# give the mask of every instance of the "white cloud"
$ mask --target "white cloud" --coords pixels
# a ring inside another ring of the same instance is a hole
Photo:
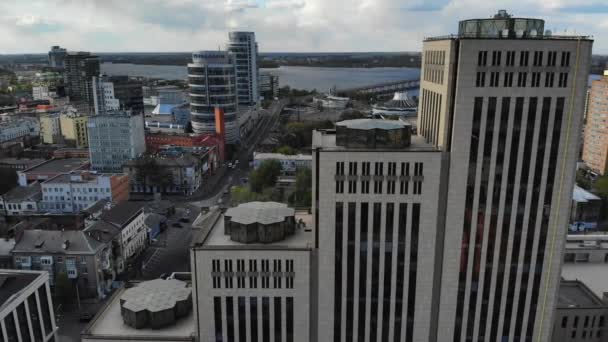
[[[411,51],[420,49],[423,37],[457,32],[458,20],[477,17],[489,17],[502,7],[516,15],[545,18],[547,29],[589,34],[596,37],[594,53],[608,53],[608,17],[606,13],[589,11],[592,6],[608,11],[602,0],[500,0],[496,1],[458,0],[259,0],[30,0],[20,2],[0,1],[0,27],[4,27],[0,39],[0,51],[8,53],[35,52],[46,52],[50,46],[59,44],[73,50],[108,51],[187,51],[216,48],[225,45],[228,30],[250,30],[256,32],[261,51]],[[51,25],[62,28],[50,34],[36,34],[21,29],[42,24]]]

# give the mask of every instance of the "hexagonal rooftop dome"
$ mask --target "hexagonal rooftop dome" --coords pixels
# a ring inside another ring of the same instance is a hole
[[[191,309],[192,303],[192,290],[186,282],[175,279],[157,279],[140,283],[134,287],[127,289],[120,298],[121,306],[121,312],[125,324],[129,325],[136,328],[142,328],[148,326],[152,328],[158,328],[175,323],[176,319],[187,315]]]
[[[225,214],[225,216],[229,217],[232,222],[245,225],[256,223],[267,225],[285,221],[285,217],[294,216],[296,211],[292,208],[288,208],[286,204],[275,202],[249,202],[241,204],[236,207],[228,209]]]

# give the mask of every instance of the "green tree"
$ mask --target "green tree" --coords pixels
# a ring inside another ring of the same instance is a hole
[[[604,199],[604,201],[608,201],[608,175],[607,175],[599,177],[596,181],[593,187],[595,191],[596,194]]]
[[[280,147],[274,150],[276,151],[273,152],[287,155],[295,155],[299,152],[298,151],[290,146],[284,145]]]
[[[290,204],[297,206],[304,207],[308,207],[311,205],[312,197],[312,171],[307,168],[302,168],[297,170],[296,179],[295,192],[290,196],[289,200]]]
[[[582,188],[583,188],[587,190],[591,190],[592,186],[592,184],[591,180],[587,178],[587,172],[582,169],[578,169],[576,173],[576,184]]]
[[[251,191],[261,193],[265,188],[274,186],[276,182],[277,177],[280,175],[282,167],[280,162],[276,160],[267,160],[262,162],[258,168],[251,173],[249,179]]]

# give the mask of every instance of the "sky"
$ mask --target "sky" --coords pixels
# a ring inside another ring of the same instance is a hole
[[[542,18],[546,20],[545,27],[555,34],[591,35],[595,40],[593,53],[608,54],[608,3],[604,0],[410,0],[0,0],[0,54],[27,53],[46,53],[52,45],[59,45],[73,51],[114,52],[182,52],[224,48],[228,32],[233,30],[254,31],[261,52],[356,52],[379,51],[420,51],[424,37],[456,33],[459,19],[488,18],[499,9],[506,9],[515,16]]]

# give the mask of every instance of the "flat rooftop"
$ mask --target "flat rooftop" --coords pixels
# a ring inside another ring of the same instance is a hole
[[[177,320],[175,324],[158,329],[146,328],[137,329],[129,326],[123,322],[121,311],[120,298],[124,293],[127,290],[123,287],[116,291],[106,304],[97,314],[81,334],[82,341],[87,341],[87,339],[95,340],[96,337],[106,337],[106,339],[113,339],[128,340],[133,339],[151,341],[172,341],[172,339],[176,339],[186,340],[190,338],[194,339],[195,324],[192,310],[187,316]]]
[[[211,217],[202,227],[203,232],[199,235],[198,239],[193,239],[195,245],[202,246],[203,249],[208,247],[213,249],[217,248],[220,249],[224,247],[228,248],[243,249],[293,249],[312,248],[312,244],[313,234],[312,230],[313,224],[313,216],[306,211],[295,211],[295,219],[297,223],[300,219],[305,223],[305,228],[297,228],[294,234],[288,236],[283,240],[271,243],[243,243],[231,240],[229,235],[224,234],[224,214],[217,215],[217,219]],[[213,215],[212,210],[206,215]]]
[[[336,145],[336,131],[331,129],[327,130],[317,130],[313,131],[313,149],[320,146],[323,150],[342,151],[374,151],[397,152],[409,151],[414,152],[440,152],[440,150],[428,143],[426,141],[424,137],[417,135],[411,135],[411,142],[410,146],[399,148],[355,148],[340,146]]]
[[[603,298],[604,292],[608,292],[608,272],[606,272],[606,264],[602,263],[564,263],[562,267],[562,271],[561,275],[564,280],[581,280],[594,294],[600,298]]]
[[[606,306],[585,284],[580,281],[572,280],[562,280],[559,287],[557,308],[569,308],[578,307],[585,308],[602,307]]]
[[[5,304],[8,304],[13,296],[17,295],[24,290],[36,279],[41,276],[40,272],[34,272],[30,271],[24,272],[16,270],[0,270],[0,311]]]
[[[82,168],[89,163],[89,159],[85,158],[68,158],[64,159],[52,159],[44,163],[35,166],[25,170],[24,172],[39,173],[68,173]]]

